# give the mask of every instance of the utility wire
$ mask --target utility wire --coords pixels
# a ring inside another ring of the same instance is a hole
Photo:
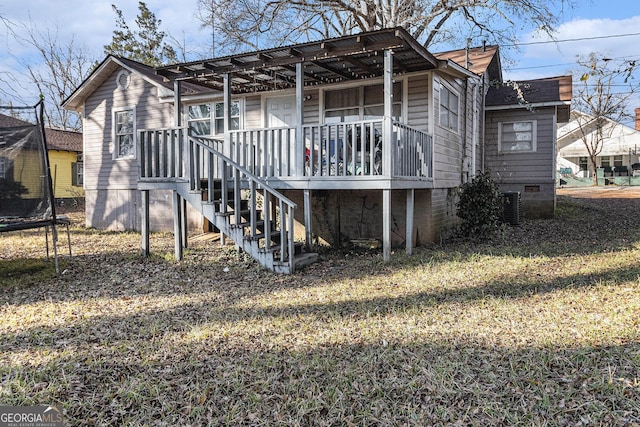
[[[599,36],[578,38],[559,40],[553,40],[533,42],[529,42],[515,43],[511,45],[505,45],[505,47],[513,47],[533,45],[544,44],[558,43],[591,40],[601,39],[618,38],[622,37],[639,36],[640,33],[629,33],[627,34],[619,34],[603,36]]]

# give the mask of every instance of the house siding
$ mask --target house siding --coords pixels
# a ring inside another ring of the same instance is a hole
[[[429,75],[421,75],[408,78],[405,82],[407,86],[407,120],[409,125],[421,131],[425,132],[429,132]]]
[[[159,102],[157,87],[143,79],[141,75],[134,72],[130,74],[130,82],[127,89],[122,90],[117,87],[116,80],[119,69],[109,75],[102,84],[89,96],[85,99],[83,121],[85,212],[87,226],[104,229],[121,230],[139,230],[141,226],[141,195],[137,189],[138,171],[138,162],[137,158],[125,159],[113,159],[113,110],[125,107],[135,107],[136,130],[170,127],[173,123],[173,104]],[[173,230],[172,205],[171,192],[153,190],[150,194],[151,230],[156,231]],[[192,212],[188,212],[189,223],[193,227],[198,227],[203,220]]]
[[[245,128],[250,129],[257,129],[263,127],[263,116],[261,100],[261,96],[251,96],[245,98],[244,105],[245,110],[244,113],[244,122]]]
[[[516,191],[521,193],[521,210],[525,217],[532,218],[553,218],[555,209],[555,118],[555,108],[537,108],[533,111],[522,109],[512,110],[490,111],[486,112],[486,166],[497,181],[502,191]],[[526,121],[536,120],[537,130],[537,147],[535,152],[523,152],[515,153],[498,151],[498,127],[500,122]]]
[[[461,80],[448,78],[440,75],[434,78],[435,82],[433,90],[434,104],[434,124],[433,128],[434,162],[434,188],[449,188],[458,186],[461,182],[464,148],[463,143],[469,138],[466,134],[470,127],[465,125],[465,117],[467,117],[467,106],[468,98],[465,94],[466,86],[465,82]],[[458,131],[453,131],[439,125],[440,90],[438,83],[446,84],[449,89],[459,96],[459,114]]]
[[[54,189],[54,194],[55,198],[65,198],[84,197],[84,192],[82,186],[73,185],[73,176],[72,163],[77,162],[78,154],[71,151],[49,150],[48,152],[50,167]]]

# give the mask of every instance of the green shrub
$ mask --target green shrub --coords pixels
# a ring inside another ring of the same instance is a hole
[[[491,176],[489,170],[478,174],[469,182],[462,185],[459,190],[459,198],[456,204],[457,209],[456,214],[462,220],[459,229],[461,235],[465,237],[470,237],[480,239],[485,239],[489,237],[500,229],[503,210],[503,203],[502,194],[499,190],[497,184]]]

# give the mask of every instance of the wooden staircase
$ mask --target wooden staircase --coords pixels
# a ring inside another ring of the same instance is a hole
[[[181,133],[174,138],[146,138],[141,134],[141,174],[139,188],[151,188],[154,182],[162,183],[165,188],[169,188],[201,213],[221,234],[221,239],[230,238],[239,250],[244,251],[269,270],[279,273],[290,274],[318,260],[318,254],[305,252],[304,243],[294,242],[294,213],[296,204],[271,187],[263,180],[253,174],[216,149],[222,141],[190,137],[185,141]],[[164,162],[162,150],[177,157]]]

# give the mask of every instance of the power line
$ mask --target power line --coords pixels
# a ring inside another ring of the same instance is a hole
[[[565,66],[575,66],[579,65],[575,62],[573,63],[551,64],[535,66],[523,67],[519,67],[513,68],[505,67],[504,70],[512,71],[515,70],[523,70],[545,68],[551,68]],[[630,55],[628,56],[619,57],[611,58],[606,59],[612,61],[636,61],[640,60],[640,55]]]
[[[536,42],[531,42],[515,43],[511,45],[505,45],[505,47],[512,47],[533,45],[544,44],[559,43],[580,41],[601,39],[605,39],[625,37],[636,36],[640,35],[640,33],[630,33],[626,34],[619,34],[603,36],[599,36],[578,38],[559,40],[540,41]]]

